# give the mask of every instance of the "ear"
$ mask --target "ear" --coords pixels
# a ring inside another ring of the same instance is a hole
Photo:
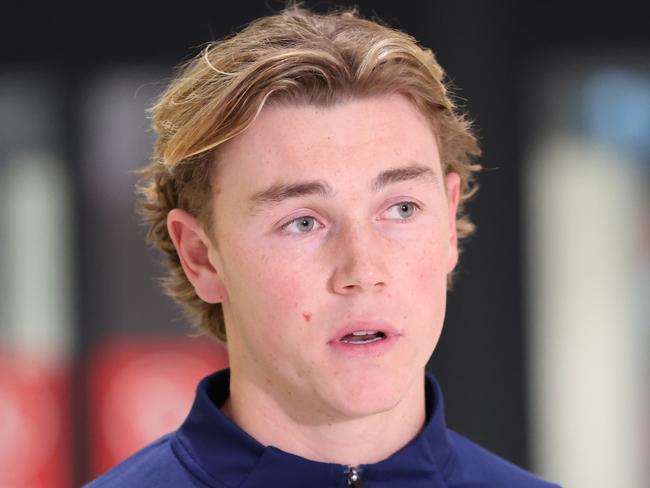
[[[460,196],[460,177],[457,173],[451,172],[446,175],[446,182],[449,229],[449,257],[447,271],[449,274],[454,269],[458,261],[458,242],[457,227],[456,223],[457,219],[457,212]]]
[[[214,251],[212,243],[196,218],[191,214],[180,209],[173,209],[167,215],[167,228],[172,241],[175,247],[185,274],[193,286],[197,295],[204,301],[208,303],[219,303],[227,300],[227,293],[221,277],[213,261],[217,255]]]

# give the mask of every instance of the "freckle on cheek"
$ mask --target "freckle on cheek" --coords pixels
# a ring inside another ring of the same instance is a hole
[[[312,314],[308,312],[303,312],[303,316],[305,321],[308,322],[311,320],[312,316]]]

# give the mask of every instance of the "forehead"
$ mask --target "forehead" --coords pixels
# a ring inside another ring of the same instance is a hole
[[[384,169],[416,163],[429,166],[436,175],[441,173],[438,149],[431,125],[412,103],[400,95],[386,95],[378,97],[355,99],[326,107],[311,105],[273,105],[265,107],[247,130],[221,147],[218,154],[218,188],[225,190],[233,186],[253,188],[265,186],[278,179],[313,177],[340,182],[370,180]]]

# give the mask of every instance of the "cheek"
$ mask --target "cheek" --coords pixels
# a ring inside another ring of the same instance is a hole
[[[425,290],[429,291],[439,288],[441,284],[446,283],[448,262],[448,254],[445,247],[438,241],[434,240],[428,240],[418,244],[413,255],[408,264],[411,276],[415,276],[414,280],[418,290]]]
[[[446,274],[437,271],[419,270],[413,291],[412,299],[415,303],[415,310],[426,315],[430,318],[431,313],[435,319],[443,313],[445,308],[447,283]]]
[[[418,323],[428,324],[438,330],[441,326],[445,311],[446,305],[447,277],[446,266],[446,254],[442,248],[433,241],[426,246],[419,247],[419,252],[413,254],[413,258],[404,266],[405,274],[399,288],[406,292],[402,297],[409,305],[406,309],[411,319]]]
[[[298,316],[303,323],[308,321],[303,315],[303,311],[308,313],[311,321],[311,312],[305,308],[305,302],[309,297],[314,295],[314,279],[304,267],[296,267],[295,262],[287,262],[277,255],[273,256],[253,251],[249,251],[239,254],[248,258],[237,263],[235,279],[231,281],[235,290],[233,294],[229,293],[233,306],[239,309],[240,313],[266,325],[274,328]]]

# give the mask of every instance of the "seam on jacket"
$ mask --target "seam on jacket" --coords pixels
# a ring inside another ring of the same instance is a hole
[[[456,458],[453,452],[450,452],[440,469],[441,476],[447,486],[456,467]]]
[[[172,437],[170,444],[172,451],[179,462],[191,475],[207,486],[213,488],[234,488],[224,484],[215,478],[201,466],[199,462],[194,457],[191,452],[178,435],[178,431],[175,431]]]
[[[449,486],[449,480],[455,466],[455,457],[453,452],[451,449],[451,445],[447,439],[447,444],[450,448],[446,457],[440,464],[438,457],[432,454],[431,453],[431,457],[442,482],[443,482],[445,486]],[[445,436],[446,438],[446,431]]]
[[[245,487],[249,480],[249,479],[254,471],[256,470],[258,466],[262,461],[266,452],[266,447],[263,453],[258,459],[240,484],[238,484],[238,488],[240,488]]]

